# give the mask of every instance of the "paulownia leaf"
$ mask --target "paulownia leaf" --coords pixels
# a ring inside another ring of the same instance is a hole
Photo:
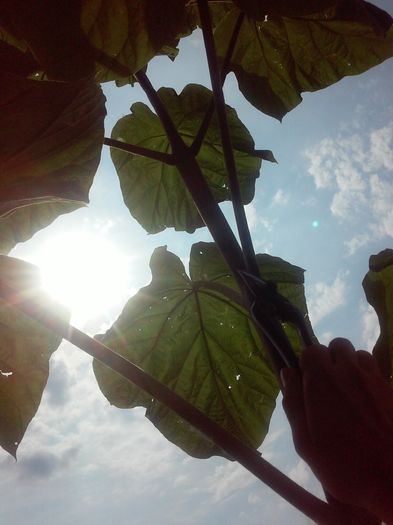
[[[27,199],[27,203],[20,201],[12,202],[13,206],[18,205],[18,207],[12,209],[12,211],[3,215],[0,214],[0,254],[7,254],[17,243],[26,241],[32,237],[35,233],[51,224],[59,215],[71,212],[83,206],[82,202],[54,197],[52,198],[45,198]]]
[[[249,16],[258,20],[263,21],[265,17],[274,16],[295,16],[295,17],[307,15],[319,12],[333,6],[338,3],[339,0],[296,0],[296,3],[292,0],[263,0],[261,3],[261,0],[233,0],[235,5]]]
[[[131,213],[149,233],[156,233],[168,227],[192,232],[203,224],[195,205],[176,168],[157,161],[134,155],[115,149],[110,150],[119,177],[124,200]],[[211,91],[201,86],[192,84],[185,87],[179,96],[171,88],[161,88],[158,93],[182,138],[187,144],[191,144],[200,126],[211,98]],[[145,104],[137,103],[131,107],[131,114],[121,118],[113,129],[111,138],[161,152],[170,152],[169,141],[159,119]],[[244,204],[250,202],[253,198],[255,180],[259,175],[261,161],[254,153],[254,142],[248,131],[238,118],[234,109],[227,106],[227,115],[241,190]],[[217,119],[213,118],[197,158],[206,180],[218,202],[230,199],[230,195]]]
[[[48,378],[50,356],[58,347],[61,341],[61,337],[51,332],[35,321],[4,301],[1,297],[2,280],[17,290],[21,297],[32,298],[47,306],[53,314],[68,322],[68,313],[61,307],[45,296],[40,289],[40,282],[38,269],[30,264],[20,260],[0,255],[0,410],[0,444],[4,449],[15,457],[17,449],[30,422],[36,413]]]
[[[201,410],[213,420],[251,446],[258,447],[266,434],[278,391],[277,382],[243,306],[241,297],[214,244],[199,243],[192,246],[190,257],[190,278],[186,275],[184,267],[179,258],[162,247],[155,250],[151,259],[152,282],[131,298],[118,319],[105,335],[97,336],[101,341],[138,365]],[[204,458],[223,452],[170,410],[100,363],[94,360],[94,371],[101,390],[110,402],[120,408],[146,407],[146,415],[165,436],[192,456]],[[292,292],[292,288],[301,287],[303,271],[277,258],[261,256],[267,264],[266,275],[284,280],[279,285],[285,287],[289,295],[298,296],[298,292]]]
[[[47,226],[59,215],[76,209],[88,202],[88,193],[100,160],[103,137],[103,123],[105,115],[104,96],[94,82],[66,83],[39,82],[22,79],[12,75],[0,74],[2,89],[0,106],[0,251],[7,251],[20,241],[28,238],[41,228]]]
[[[373,350],[374,355],[384,376],[393,384],[393,249],[387,249],[376,255],[370,257],[370,270],[365,277],[363,281],[363,287],[368,301],[374,308],[378,317],[381,332],[379,337]]]
[[[54,2],[50,0],[4,0],[1,6],[1,24],[13,36],[24,43],[39,64],[38,77],[59,80],[75,81],[95,76],[96,81],[101,82],[128,77],[140,69],[156,54],[165,51],[165,46],[171,47],[176,38],[190,33],[192,29],[185,8],[185,0],[105,0],[68,0],[64,2]]]
[[[247,16],[243,22],[229,68],[236,75],[240,89],[249,102],[262,111],[279,119],[301,102],[301,93],[307,91],[316,91],[336,82],[345,76],[359,74],[376,65],[393,55],[393,41],[392,18],[386,13],[373,5],[361,0],[337,0],[336,5],[330,8],[312,15],[304,16],[299,13],[291,18],[292,8],[287,16],[273,16],[264,21]],[[215,39],[218,53],[221,58],[225,56],[228,40],[239,13],[238,9],[234,8],[215,29]],[[259,2],[238,1],[249,10]],[[298,7],[298,2],[292,2],[293,7]],[[312,3],[301,2],[302,6]]]

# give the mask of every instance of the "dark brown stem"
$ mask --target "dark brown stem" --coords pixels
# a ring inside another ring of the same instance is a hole
[[[345,522],[340,520],[343,516],[338,515],[336,510],[306,491],[261,457],[260,453],[256,450],[251,448],[209,418],[202,412],[150,375],[134,364],[93,338],[55,316],[52,311],[47,308],[39,301],[19,293],[0,278],[0,297],[9,305],[16,308],[67,340],[116,372],[174,411],[182,418],[213,441],[230,457],[236,460],[259,479],[317,523],[333,525]]]
[[[224,84],[231,58],[236,45],[237,39],[244,18],[244,14],[242,11],[238,17],[234,28],[231,37],[223,63],[221,70],[221,84]],[[214,98],[212,98],[200,127],[191,146],[191,150],[195,157],[198,153],[210,124],[211,119],[214,113]]]
[[[203,35],[214,99],[220,130],[223,150],[226,165],[234,212],[240,239],[244,254],[248,271],[256,276],[259,276],[259,270],[256,260],[254,249],[242,201],[242,197],[236,171],[234,156],[230,136],[227,120],[225,102],[222,88],[222,84],[214,41],[208,3],[207,0],[198,0],[198,5]]]
[[[241,249],[227,221],[203,176],[201,170],[190,149],[183,141],[161,101],[157,93],[144,72],[139,72],[135,75],[161,121],[167,134],[174,155],[176,166],[180,173],[185,184],[193,199],[204,222],[211,233],[240,287],[244,288],[242,281],[238,278],[238,271],[246,268]]]
[[[110,138],[105,137],[103,143],[108,146],[117,149],[136,155],[141,156],[162,162],[168,165],[175,165],[174,158],[172,154],[151,150],[140,146],[134,145]]]

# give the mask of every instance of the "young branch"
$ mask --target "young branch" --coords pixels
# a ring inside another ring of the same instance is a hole
[[[151,150],[140,146],[134,145],[117,140],[105,137],[103,143],[108,146],[136,155],[141,156],[162,162],[168,165],[175,165],[174,158],[172,154]]]
[[[171,144],[176,166],[184,182],[194,201],[201,216],[235,278],[240,289],[244,294],[250,306],[254,299],[239,275],[239,271],[246,269],[243,253],[225,217],[217,203],[207,183],[197,162],[190,149],[183,141],[161,101],[158,95],[145,73],[141,71],[135,75],[161,121]],[[278,327],[268,338],[267,333],[261,326],[263,321],[260,326],[256,325],[257,330],[268,351],[277,374],[291,360],[283,358],[283,351],[289,355],[293,354],[290,344],[286,339],[284,331]],[[241,206],[243,213],[245,209]],[[246,227],[247,222],[244,216]],[[276,338],[279,344],[275,343]]]
[[[173,410],[182,418],[209,438],[231,457],[236,460],[268,486],[309,517],[319,523],[335,525],[346,521],[339,521],[345,517],[335,509],[306,491],[261,457],[258,451],[251,448],[209,418],[203,413],[174,392],[137,366],[101,343],[55,316],[53,312],[31,297],[22,296],[4,281],[0,279],[0,297],[8,304],[34,319],[50,330],[56,333],[104,364]]]
[[[234,156],[227,121],[225,102],[222,88],[222,84],[215,47],[210,17],[208,2],[207,0],[198,0],[198,5],[209,70],[215,104],[220,130],[225,162],[227,170],[230,189],[232,196],[232,202],[239,235],[245,258],[248,271],[254,275],[259,276],[259,270],[257,264],[253,245],[244,209],[239,183],[237,177]]]
[[[229,63],[236,45],[238,36],[244,17],[244,12],[241,12],[238,17],[234,28],[231,37],[223,63],[221,70],[221,85],[223,86],[228,71]],[[210,124],[211,119],[214,113],[215,106],[214,102],[214,98],[212,98],[200,127],[191,146],[191,150],[194,156],[197,155],[201,147],[202,143]]]
[[[244,288],[243,283],[238,276],[238,271],[245,268],[244,258],[240,247],[225,217],[217,203],[189,147],[185,144],[151,83],[145,73],[141,71],[135,75],[161,121],[171,144],[176,167],[179,171],[182,178],[194,201],[201,216],[223,256],[242,289]]]

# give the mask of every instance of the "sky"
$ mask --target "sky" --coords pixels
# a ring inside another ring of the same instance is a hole
[[[274,254],[306,269],[306,292],[311,321],[319,340],[324,343],[339,335],[351,339],[356,347],[371,350],[379,332],[375,312],[366,303],[361,283],[368,267],[368,257],[392,245],[393,230],[393,90],[392,59],[360,76],[347,78],[321,92],[304,94],[303,102],[283,119],[282,123],[258,112],[243,98],[232,75],[228,77],[225,87],[226,102],[234,108],[253,136],[258,149],[271,149],[279,164],[264,162],[253,202],[246,209],[257,253]],[[149,525],[158,521],[161,525],[307,524],[311,522],[237,464],[220,458],[194,460],[166,440],[144,416],[144,409],[122,410],[110,406],[99,390],[91,369],[91,358],[65,341],[51,359],[49,380],[38,413],[28,428],[18,452],[18,462],[0,450],[0,514],[4,523],[12,525],[84,525],[87,520],[98,525]],[[117,176],[106,147],[91,192],[89,206],[60,218],[29,241],[17,246],[10,255],[38,264],[49,291],[72,308],[72,323],[92,335],[105,331],[118,316],[127,299],[150,280],[148,262],[154,247],[165,245],[186,263],[192,243],[211,240],[208,232],[201,228],[192,235],[169,231],[149,236],[134,220],[123,203]],[[169,86],[179,91],[190,82],[210,86],[199,32],[182,41],[180,54],[173,65],[165,56],[154,60],[148,69],[154,87]],[[294,450],[279,398],[267,438],[261,448],[263,456],[307,489],[321,496],[319,484]],[[134,102],[147,100],[139,87],[104,85],[107,102],[106,136]],[[391,0],[373,2],[393,14]],[[232,225],[230,207],[223,206]]]

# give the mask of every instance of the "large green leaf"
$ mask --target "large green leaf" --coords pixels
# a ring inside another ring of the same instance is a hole
[[[306,16],[271,16],[265,21],[246,16],[241,28],[229,69],[235,73],[241,90],[247,99],[260,110],[279,119],[301,102],[301,93],[307,91],[316,91],[336,82],[345,76],[359,74],[376,65],[393,55],[393,41],[392,18],[382,10],[362,0],[337,0],[336,5],[321,12]],[[228,40],[239,13],[238,8],[234,8],[215,29],[215,37],[218,53],[221,58],[225,56]],[[244,1],[239,3],[249,6],[255,2]]]
[[[156,233],[168,227],[192,232],[203,224],[195,205],[176,168],[144,157],[133,155],[117,149],[111,149],[111,155],[119,177],[124,200],[131,213],[149,233]],[[191,144],[199,128],[211,99],[211,91],[204,87],[192,84],[185,87],[179,96],[171,88],[161,88],[158,93],[182,138],[187,144]],[[113,129],[112,138],[160,152],[170,152],[170,145],[163,127],[159,119],[145,104],[137,103],[131,107],[131,114],[121,118]],[[227,115],[240,185],[244,204],[249,202],[253,199],[255,179],[258,178],[261,161],[254,153],[254,143],[250,134],[238,118],[234,109],[227,106]],[[197,157],[198,162],[208,184],[218,202],[230,199],[230,195],[217,119],[213,118]]]
[[[172,45],[176,38],[192,31],[185,7],[185,0],[100,0],[68,0],[64,2],[53,2],[53,0],[4,0],[1,5],[1,23],[8,33],[22,42],[39,64],[37,71],[38,77],[60,80],[75,81],[93,76],[99,82],[128,77],[143,67],[152,57],[168,48],[172,54]]]
[[[292,0],[263,0],[262,2],[259,0],[234,0],[234,4],[241,10],[245,12],[249,16],[262,21],[267,17],[274,16],[303,16],[319,12],[337,4],[338,0],[296,0],[296,3]]]
[[[381,332],[373,351],[383,375],[393,384],[393,249],[387,249],[376,255],[370,257],[370,270],[365,277],[363,281],[363,287],[368,301],[374,308],[378,317]]]
[[[66,83],[39,82],[19,78],[12,75],[0,74],[2,89],[0,107],[0,251],[7,251],[20,241],[25,240],[41,228],[51,223],[58,215],[74,210],[88,202],[88,193],[100,160],[103,137],[103,123],[105,115],[104,96],[94,82]]]
[[[83,202],[58,198],[47,198],[27,199],[26,202],[22,201],[17,201],[12,203],[13,206],[18,205],[9,212],[2,215],[0,210],[0,254],[7,254],[17,243],[26,241],[32,237],[35,233],[51,224],[59,215],[71,212],[83,206]]]
[[[19,298],[34,299],[45,305],[51,313],[55,314],[66,322],[68,318],[68,313],[43,294],[40,289],[39,274],[37,268],[23,261],[5,256],[0,256],[0,418],[0,445],[8,452],[16,457],[17,448],[22,439],[27,427],[38,409],[44,388],[48,378],[50,356],[58,347],[61,341],[61,337],[51,332],[38,323],[27,316],[1,298],[2,281],[18,291]]]
[[[105,335],[97,336],[101,341],[138,365],[202,411],[213,420],[251,446],[258,447],[266,434],[278,391],[278,384],[265,356],[265,352],[251,325],[239,292],[214,244],[199,243],[192,246],[190,257],[190,279],[179,258],[162,247],[155,250],[151,260],[152,282],[131,298],[118,319]],[[94,361],[94,371],[101,390],[110,402],[120,408],[146,407],[146,415],[165,436],[192,456],[205,457],[222,453],[217,447],[197,432],[170,410],[100,363]],[[303,271],[277,258],[261,256],[266,266],[265,276],[271,278],[279,277],[290,296],[293,288],[302,287]]]

